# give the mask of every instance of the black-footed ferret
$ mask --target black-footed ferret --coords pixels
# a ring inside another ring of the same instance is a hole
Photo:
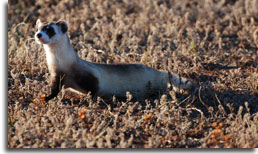
[[[192,88],[193,82],[168,72],[156,70],[152,68],[139,64],[101,64],[89,62],[81,59],[74,50],[69,41],[68,34],[67,36],[68,25],[65,21],[61,21],[48,23],[42,23],[39,18],[36,24],[38,30],[35,35],[35,39],[39,44],[43,44],[46,54],[48,68],[51,75],[51,94],[44,98],[47,101],[57,96],[62,86],[65,88],[69,88],[78,92],[86,94],[86,93],[90,92],[93,97],[99,96],[104,98],[113,96],[120,97],[125,97],[127,91],[131,93],[134,98],[147,98],[152,95],[158,93],[160,94],[166,91],[169,83],[175,86],[186,90]]]

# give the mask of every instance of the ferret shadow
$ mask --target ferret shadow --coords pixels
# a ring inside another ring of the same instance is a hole
[[[227,88],[229,89],[223,91],[219,91],[215,89],[210,85],[200,85],[201,86],[192,93],[192,94],[195,98],[196,96],[196,100],[193,104],[196,108],[200,109],[206,115],[210,114],[209,113],[209,108],[212,107],[214,112],[219,111],[219,112],[223,112],[222,114],[238,113],[240,107],[242,106],[243,108],[242,115],[248,112],[248,113],[253,114],[257,112],[258,112],[258,93],[253,92],[249,91],[237,91],[230,88]],[[197,77],[201,80],[201,84],[205,82],[206,83],[213,80],[216,77],[212,76],[205,75],[201,75]],[[185,97],[187,96],[183,96],[183,98]]]

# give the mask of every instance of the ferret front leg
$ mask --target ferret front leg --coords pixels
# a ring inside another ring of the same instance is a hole
[[[62,84],[63,75],[60,74],[62,73],[59,73],[54,76],[52,76],[51,81],[51,88],[50,92],[51,90],[50,96],[49,94],[46,98],[45,96],[45,101],[47,102],[58,95],[59,91],[61,90]]]

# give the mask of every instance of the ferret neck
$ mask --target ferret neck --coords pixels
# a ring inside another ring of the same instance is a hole
[[[60,39],[59,40],[49,44],[44,44],[44,47],[46,54],[47,61],[49,69],[53,69],[54,71],[54,68],[61,71],[66,72],[68,71],[69,73],[69,69],[73,63],[75,63],[79,58],[77,54],[74,50],[72,46],[69,41],[67,34]],[[53,67],[54,66],[56,67]]]

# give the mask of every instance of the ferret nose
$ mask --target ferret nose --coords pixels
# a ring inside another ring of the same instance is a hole
[[[41,32],[40,34],[39,32],[36,36],[39,38],[43,37],[42,36]]]

